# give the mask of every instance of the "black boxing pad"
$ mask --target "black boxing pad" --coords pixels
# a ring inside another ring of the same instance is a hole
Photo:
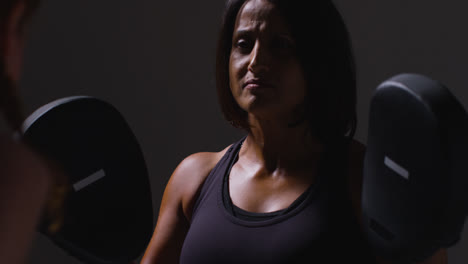
[[[362,204],[364,226],[371,244],[378,255],[391,260],[408,261],[420,261],[434,254],[437,249],[450,247],[459,240],[467,212],[468,198],[468,117],[463,107],[449,91],[441,84],[421,75],[411,74],[400,74],[379,85],[371,100],[367,148],[364,165]]]
[[[63,224],[60,230],[52,235],[45,227],[40,227],[40,231],[50,238],[54,243],[85,263],[127,263],[139,257],[149,242],[153,229],[153,212],[148,174],[143,155],[137,140],[122,116],[112,105],[96,98],[81,96],[58,99],[40,108],[27,118],[22,129],[23,139],[28,145],[59,165],[68,177],[69,189],[66,198]]]

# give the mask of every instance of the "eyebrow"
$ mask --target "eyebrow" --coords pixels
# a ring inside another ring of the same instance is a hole
[[[244,35],[249,34],[253,32],[254,31],[246,29],[242,29],[240,30],[234,30],[234,34],[232,35]]]

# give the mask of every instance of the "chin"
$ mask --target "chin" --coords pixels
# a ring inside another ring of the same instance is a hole
[[[264,105],[257,105],[253,104],[246,110],[248,114],[256,118],[257,119],[265,119],[263,120],[270,119],[277,119],[280,115],[281,117],[281,112],[275,107]]]
[[[251,96],[248,98],[243,98],[246,99],[239,102],[238,103],[239,106],[250,115],[252,115],[260,119],[275,119],[291,111],[287,110],[286,107],[276,100],[271,100],[274,98],[269,98],[257,96]]]

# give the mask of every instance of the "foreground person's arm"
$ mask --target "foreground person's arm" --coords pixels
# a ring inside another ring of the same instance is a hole
[[[14,142],[6,136],[1,136],[0,141],[0,259],[0,263],[25,263],[31,242],[35,234],[35,231],[48,195],[48,191],[51,181],[47,167],[39,157],[22,144]]]

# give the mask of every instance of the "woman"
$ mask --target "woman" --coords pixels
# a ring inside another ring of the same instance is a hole
[[[49,189],[60,177],[50,169],[49,163],[22,144],[14,140],[11,133],[3,132],[0,137],[0,263],[24,263],[39,220],[44,208],[50,209],[50,212],[57,213],[57,209],[60,204],[56,198],[55,191],[60,191],[54,188],[53,199],[48,199],[52,193]],[[2,0],[0,4],[0,108],[5,119],[12,130],[18,130],[23,120],[16,87],[21,75],[21,66],[24,42],[24,31],[28,20],[38,4],[38,0]],[[55,229],[60,222],[52,222],[51,228]]]
[[[362,164],[365,147],[352,139],[356,125],[356,93],[355,74],[350,42],[345,26],[337,10],[329,0],[308,1],[294,0],[233,0],[228,2],[218,46],[217,63],[217,86],[220,103],[226,119],[236,127],[244,129],[247,133],[246,137],[218,153],[197,153],[186,158],[176,169],[166,187],[155,232],[141,263],[311,263],[340,263],[347,261],[375,264],[377,260],[366,243],[359,225]],[[432,259],[433,263],[443,263],[443,252]]]

